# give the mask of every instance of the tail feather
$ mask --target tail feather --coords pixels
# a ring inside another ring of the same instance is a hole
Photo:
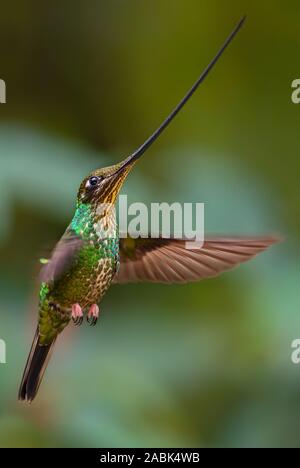
[[[55,339],[48,345],[41,345],[39,339],[39,329],[37,328],[31,348],[27,361],[20,386],[18,396],[19,400],[25,400],[31,402],[35,397],[37,393],[46,368],[51,355]]]

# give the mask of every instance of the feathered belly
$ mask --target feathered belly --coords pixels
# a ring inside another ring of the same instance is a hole
[[[86,285],[87,292],[83,300],[82,308],[89,306],[94,303],[98,303],[104,295],[111,283],[114,276],[116,272],[116,263],[113,259],[105,258],[100,260],[97,267],[90,278]]]
[[[71,308],[73,303],[79,303],[83,310],[94,303],[98,303],[101,299],[110,285],[119,265],[119,252],[112,252],[110,248],[105,251],[91,246],[87,249],[81,251],[76,261],[71,268],[53,287],[51,294],[53,301],[62,308]]]

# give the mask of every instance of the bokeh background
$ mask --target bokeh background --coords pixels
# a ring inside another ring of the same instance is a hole
[[[2,2],[0,20],[0,77],[7,83],[7,103],[0,105],[0,337],[7,343],[7,365],[0,364],[0,446],[51,447],[198,447],[223,446],[234,447],[299,446],[300,368],[290,362],[292,339],[300,338],[299,257],[300,212],[299,155],[300,106],[291,103],[291,81],[299,77],[299,2],[227,0],[120,0]],[[97,327],[70,328],[59,340],[36,402],[29,406],[17,402],[17,390],[35,327],[38,261],[58,240],[72,216],[77,188],[82,178],[93,169],[118,161],[137,147],[152,132],[196,78],[238,20],[247,11],[247,23],[197,94],[133,171],[124,188],[131,201],[205,201],[207,233],[281,233],[286,241],[236,270],[215,279],[182,286],[136,285],[112,287],[102,303],[102,315]]]

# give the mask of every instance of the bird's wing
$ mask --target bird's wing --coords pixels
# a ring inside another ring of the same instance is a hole
[[[67,271],[70,267],[84,241],[79,237],[71,230],[67,230],[63,236],[54,249],[50,259],[47,262],[42,268],[40,272],[39,278],[41,282],[52,282],[58,279],[63,273]]]
[[[139,282],[141,281],[167,283],[181,283],[200,280],[205,278],[217,276],[224,271],[231,269],[243,262],[249,260],[281,239],[274,237],[233,238],[218,237],[205,240],[201,249],[191,250],[186,248],[186,240],[170,239],[141,239],[124,238],[120,240],[120,268],[114,279],[115,283]]]

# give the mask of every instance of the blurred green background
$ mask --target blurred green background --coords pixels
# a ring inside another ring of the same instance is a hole
[[[7,104],[0,106],[0,337],[7,342],[7,365],[0,364],[0,446],[53,447],[106,447],[300,446],[298,424],[300,408],[300,368],[291,363],[291,340],[300,337],[299,262],[300,207],[299,160],[300,107],[291,103],[291,81],[299,76],[299,2],[228,0],[106,0],[43,2],[31,0],[24,2],[2,1],[0,20],[1,77],[7,83]],[[219,278],[182,286],[143,285],[113,286],[102,303],[102,315],[97,327],[70,328],[60,339],[36,401],[30,407],[17,402],[17,391],[35,327],[38,261],[60,237],[73,214],[76,192],[81,179],[94,168],[115,163],[136,148],[153,131],[205,67],[236,22],[247,11],[247,23],[200,90],[134,170],[122,191],[133,201],[203,201],[206,205],[206,231],[232,234],[280,232],[287,240],[263,255]]]

